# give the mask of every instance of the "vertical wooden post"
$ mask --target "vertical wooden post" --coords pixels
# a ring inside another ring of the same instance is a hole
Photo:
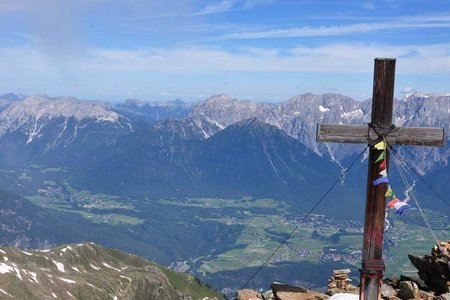
[[[379,177],[380,169],[378,164],[373,163],[382,152],[371,147],[369,154],[369,160],[365,217],[362,266],[361,277],[360,300],[369,300],[380,299],[381,282],[384,270],[383,253],[383,247],[385,215],[385,195],[387,187],[384,183],[374,187],[373,181]],[[385,127],[391,126],[392,122],[395,69],[395,59],[389,59],[377,58],[375,60],[371,123]],[[388,166],[389,158],[389,154],[386,150],[386,161]]]

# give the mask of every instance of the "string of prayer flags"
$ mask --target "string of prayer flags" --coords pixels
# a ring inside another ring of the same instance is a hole
[[[387,145],[385,140],[382,140],[373,146],[374,148],[378,150],[382,150],[382,151],[376,160],[375,163],[382,161],[382,164],[386,165],[385,160],[386,162],[386,145]],[[380,168],[382,172],[378,173],[382,176],[381,177],[373,181],[373,184],[376,186],[382,183],[389,183],[387,169],[385,168]]]
[[[405,202],[398,199],[395,194],[390,184],[389,183],[387,167],[386,152],[387,144],[385,140],[383,140],[372,146],[376,149],[382,151],[378,157],[375,161],[375,163],[381,162],[379,166],[380,172],[378,173],[382,176],[373,181],[373,184],[376,186],[382,183],[387,183],[388,187],[385,196],[386,200],[391,200],[387,203],[387,207],[392,208],[396,210],[396,214],[401,215],[405,212],[411,208],[411,206]]]
[[[381,177],[373,181],[373,184],[376,186],[382,183],[389,183],[389,181],[387,177]]]

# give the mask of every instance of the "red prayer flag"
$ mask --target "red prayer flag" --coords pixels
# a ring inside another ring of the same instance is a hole
[[[381,170],[385,170],[386,168],[386,160],[383,160],[381,164],[380,163],[380,168]]]
[[[394,199],[389,202],[387,206],[390,208],[394,208],[395,207],[394,205],[399,202],[402,202],[398,199],[396,198]]]

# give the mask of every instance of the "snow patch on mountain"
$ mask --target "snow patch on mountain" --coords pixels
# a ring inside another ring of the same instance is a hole
[[[63,264],[60,262],[53,260],[52,261],[56,266],[59,271],[63,273],[65,273],[65,269],[64,264]]]
[[[327,112],[331,110],[328,108],[323,107],[325,106],[319,105],[319,111],[322,112]]]
[[[349,120],[362,117],[363,115],[363,111],[361,109],[357,109],[352,111],[342,113],[341,116],[341,118]]]
[[[73,280],[60,277],[59,278],[59,279],[67,283],[74,284],[78,283],[77,282]]]
[[[2,289],[0,289],[0,293],[1,292],[6,295],[7,295],[12,298],[13,298],[13,296],[9,294],[9,293]]]
[[[15,269],[9,265],[5,263],[0,263],[0,273],[3,274],[12,272]]]

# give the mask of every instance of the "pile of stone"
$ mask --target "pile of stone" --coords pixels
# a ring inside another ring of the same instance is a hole
[[[418,271],[418,275],[423,282],[426,290],[434,291],[437,295],[449,293],[450,291],[450,240],[446,241],[439,241],[439,244],[434,247],[431,252],[431,255],[426,255],[422,257],[412,255],[408,255],[411,262]]]
[[[349,283],[352,281],[349,277],[349,273],[351,273],[351,269],[341,269],[337,270],[334,270],[332,275],[327,286],[327,294],[329,295],[333,295],[339,293],[359,293],[359,291],[357,287],[356,287]]]

